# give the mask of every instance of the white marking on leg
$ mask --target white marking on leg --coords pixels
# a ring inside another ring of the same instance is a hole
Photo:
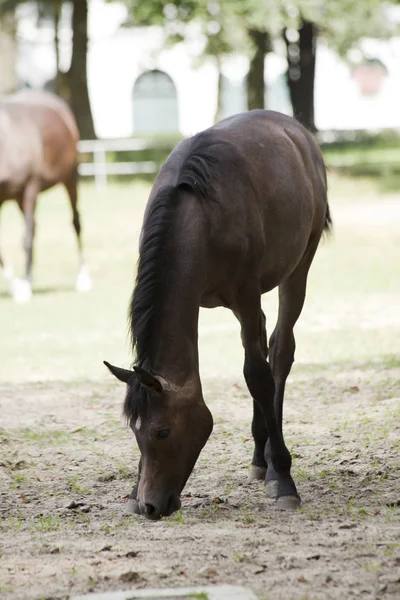
[[[136,421],[135,424],[135,428],[138,432],[140,430],[141,426],[141,417],[139,416]]]
[[[90,291],[92,287],[92,283],[90,278],[88,272],[87,266],[84,264],[82,264],[79,271],[76,284],[76,290],[79,292],[85,292]]]
[[[18,303],[25,303],[29,301],[32,297],[32,293],[31,282],[26,279],[14,279],[12,282],[12,293],[14,301]]]

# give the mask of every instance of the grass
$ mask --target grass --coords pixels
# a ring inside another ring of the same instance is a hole
[[[61,525],[60,518],[57,516],[53,516],[40,516],[38,520],[32,525],[32,529],[37,532],[43,533],[45,532],[58,530]]]
[[[66,197],[62,189],[51,190],[41,196],[38,207],[33,300],[27,305],[15,305],[0,282],[0,328],[4,342],[0,347],[3,382],[62,381],[66,384],[82,380],[111,381],[102,363],[103,358],[126,367],[131,360],[126,325],[126,310],[134,279],[138,237],[148,190],[147,185],[135,183],[129,186],[112,184],[101,194],[88,184],[81,186],[81,207],[85,250],[94,286],[90,293],[81,295],[74,291],[77,262],[75,241]],[[398,324],[391,323],[397,312],[400,284],[394,265],[400,264],[399,224],[389,219],[382,224],[363,220],[369,205],[376,204],[379,191],[376,180],[351,180],[330,176],[330,200],[335,226],[333,237],[321,243],[309,276],[308,297],[297,328],[297,361],[305,365],[329,361],[338,365],[344,361],[375,361],[384,358],[384,368],[398,357]],[[200,355],[202,371],[211,377],[217,372],[227,377],[242,370],[242,353],[238,324],[229,311],[222,309],[200,311]],[[7,203],[2,210],[2,254],[20,275],[23,261],[21,243],[22,221],[14,203]],[[277,307],[276,293],[272,292],[262,300],[267,317],[267,329],[271,334]],[[379,200],[383,216],[388,203],[398,196],[380,194]],[[356,211],[361,202],[362,215],[358,223]],[[346,209],[353,208],[346,223]]]

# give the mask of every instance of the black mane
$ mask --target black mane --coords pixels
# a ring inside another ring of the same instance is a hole
[[[215,199],[216,167],[219,163],[218,152],[221,142],[213,141],[213,132],[207,131],[193,138],[190,151],[181,167],[176,186],[168,185],[161,188],[154,200],[143,231],[135,286],[129,308],[129,324],[133,350],[135,355],[134,364],[150,370],[153,340],[154,322],[162,298],[163,266],[168,258],[163,251],[166,236],[173,222],[175,211],[181,198],[180,190],[189,190],[197,196]],[[136,419],[146,400],[146,390],[134,379],[125,399],[124,412],[129,421]]]

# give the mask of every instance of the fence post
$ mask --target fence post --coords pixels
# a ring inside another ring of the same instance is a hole
[[[96,142],[95,150],[93,151],[94,165],[94,173],[95,185],[98,190],[107,188],[107,181],[106,158],[106,150],[103,144]]]

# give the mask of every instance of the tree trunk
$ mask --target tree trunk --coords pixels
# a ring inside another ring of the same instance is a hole
[[[61,15],[61,0],[53,0],[53,8],[54,30],[54,46],[56,61],[56,66],[55,89],[56,93],[61,96],[62,94],[62,74],[60,70],[60,57],[59,34],[59,26]]]
[[[247,104],[248,110],[257,109],[263,109],[265,106],[265,88],[264,75],[265,55],[270,47],[270,41],[268,32],[252,29],[247,31],[254,48],[254,53],[250,61],[249,70],[247,78]]]
[[[219,55],[215,56],[218,75],[217,92],[217,105],[214,120],[215,123],[221,119],[222,103],[222,86],[223,78],[221,68],[221,59]]]
[[[69,102],[75,116],[80,133],[82,139],[94,139],[96,138],[90,105],[87,81],[87,59],[88,37],[88,0],[73,0],[72,27],[73,32],[72,53],[71,64],[67,76],[69,90]]]
[[[300,28],[298,32],[299,36],[298,41],[290,41],[287,36],[287,30],[284,31],[284,38],[287,50],[287,60],[288,64],[287,75],[287,80],[293,111],[293,115],[312,132],[316,131],[314,119],[314,85],[316,54],[316,28],[314,24],[308,21],[303,20]]]
[[[0,95],[12,93],[16,91],[17,83],[17,73],[16,68],[18,48],[17,47],[16,33],[17,23],[14,9],[7,14],[1,17],[0,24],[0,71],[1,75],[0,82]]]

